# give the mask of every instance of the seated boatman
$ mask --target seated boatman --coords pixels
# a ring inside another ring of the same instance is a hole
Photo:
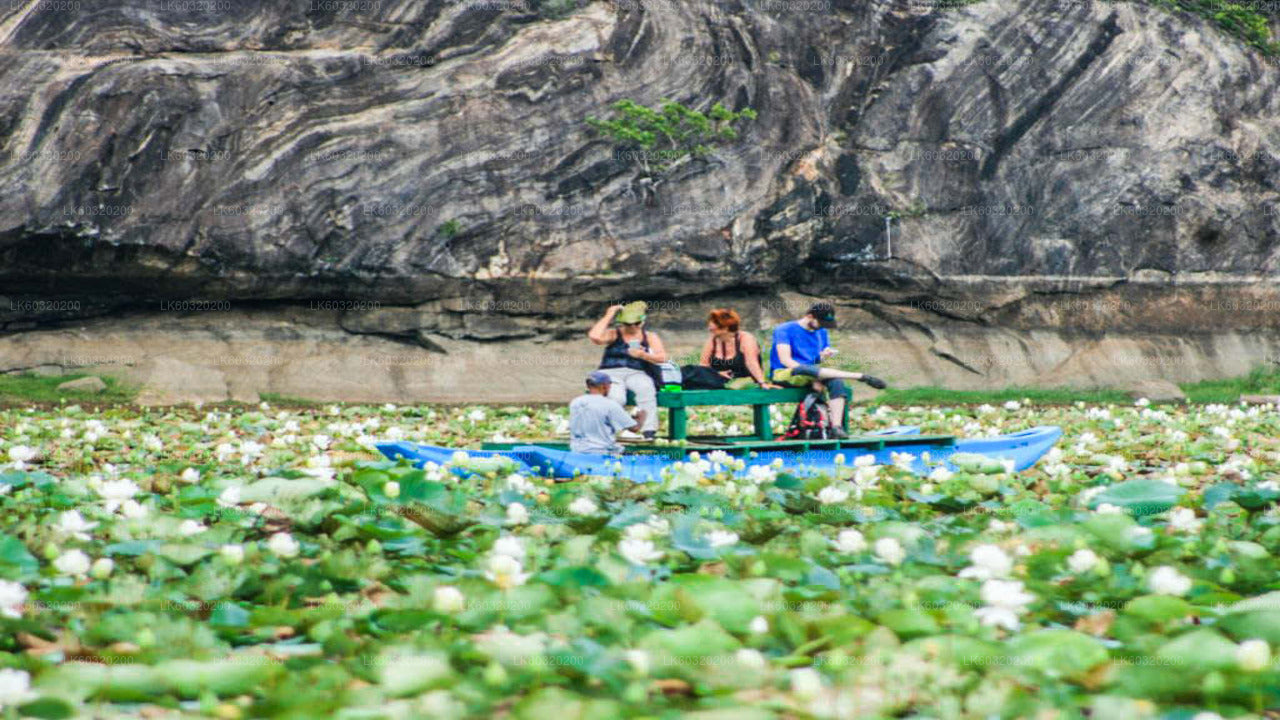
[[[636,418],[632,418],[620,404],[608,397],[612,384],[612,378],[602,370],[590,372],[586,380],[587,394],[576,397],[570,404],[570,448],[571,452],[598,454],[621,455],[623,447],[616,439],[617,434],[623,430],[637,430],[645,420],[645,409],[638,410]]]
[[[837,327],[833,305],[821,301],[812,305],[802,318],[778,326],[772,334],[771,373],[774,380],[784,380],[788,376],[808,376],[823,381],[829,393],[831,417],[843,419],[845,405],[851,393],[843,380],[859,380],[879,390],[887,386],[882,380],[869,375],[819,366],[821,362],[837,353],[830,345],[827,329]],[[848,437],[842,422],[833,420],[833,435],[838,438]]]

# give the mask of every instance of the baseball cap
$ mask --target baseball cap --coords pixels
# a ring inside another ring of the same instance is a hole
[[[586,377],[586,384],[589,386],[598,386],[612,383],[612,378],[607,374],[601,371],[593,371]]]
[[[837,325],[834,308],[830,303],[820,302],[812,305],[809,309],[807,314],[812,315],[819,323],[821,327],[828,328],[835,328]]]

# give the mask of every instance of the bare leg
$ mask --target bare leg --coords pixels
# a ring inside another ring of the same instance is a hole
[[[846,399],[842,398],[830,398],[829,405],[833,425],[837,427],[843,427],[844,410]]]
[[[833,379],[859,380],[863,377],[862,373],[839,370],[825,367],[819,369],[818,379],[822,380]]]

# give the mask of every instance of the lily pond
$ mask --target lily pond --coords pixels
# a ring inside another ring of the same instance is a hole
[[[733,476],[734,460],[713,454],[684,465],[659,484],[598,477],[558,484],[466,459],[418,470],[382,460],[372,445],[388,438],[467,448],[492,439],[552,437],[568,423],[563,408],[370,406],[166,408],[49,406],[0,408],[0,717],[597,718],[637,717],[754,718],[1257,718],[1280,705],[1280,578],[1274,553],[1280,545],[1280,416],[1271,405],[1152,406],[1142,400],[1133,405],[856,408],[849,422],[862,432],[908,423],[928,432],[975,437],[1059,424],[1064,438],[1032,469],[1012,475],[997,463],[919,477],[894,466],[849,464],[831,477],[795,477],[782,465]],[[696,414],[691,432],[730,433],[750,419],[729,410]]]

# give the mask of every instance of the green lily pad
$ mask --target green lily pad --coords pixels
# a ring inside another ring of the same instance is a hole
[[[1095,508],[1105,503],[1126,509],[1131,514],[1138,517],[1163,513],[1172,508],[1185,493],[1185,488],[1158,480],[1146,479],[1136,479],[1112,485],[1094,497],[1089,504],[1089,508]]]

